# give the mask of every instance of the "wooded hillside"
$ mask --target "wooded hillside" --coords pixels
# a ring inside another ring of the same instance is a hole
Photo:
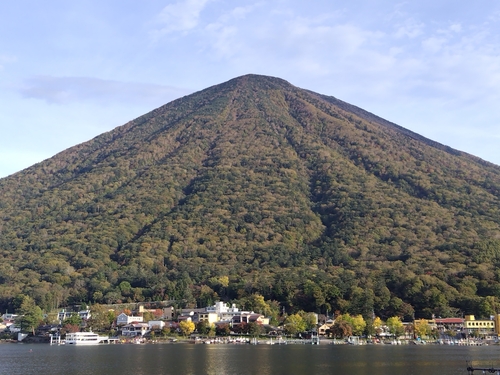
[[[0,309],[12,308],[17,295],[31,295],[44,310],[82,301],[103,303],[169,299],[204,305],[218,299],[243,301],[256,293],[279,303],[289,311],[334,311],[383,316],[449,316],[464,313],[486,316],[500,310],[500,167],[427,139],[340,100],[300,89],[278,78],[247,75],[178,99],[118,128],[72,148],[16,174],[0,180]]]

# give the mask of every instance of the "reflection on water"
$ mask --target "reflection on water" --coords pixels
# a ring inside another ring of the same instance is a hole
[[[466,359],[472,360],[475,366],[500,367],[500,347],[416,346],[344,346],[322,345],[318,346],[302,345],[273,346],[265,345],[206,345],[200,344],[108,345],[85,347],[14,344],[0,344],[0,375],[36,375],[61,374],[84,375],[94,374],[119,375],[192,374],[215,375],[253,374],[266,375],[285,374],[289,375],[332,374],[365,375],[421,375],[449,375],[466,374]]]

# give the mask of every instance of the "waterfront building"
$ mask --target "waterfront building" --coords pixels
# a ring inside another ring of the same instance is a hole
[[[476,320],[474,315],[465,315],[465,328],[467,336],[472,336],[485,338],[489,338],[496,334],[495,327],[495,319],[487,320]]]
[[[128,316],[127,314],[123,313],[122,313],[117,316],[116,324],[119,326],[120,326],[133,323],[133,322],[142,323],[143,321],[143,317],[141,316]]]

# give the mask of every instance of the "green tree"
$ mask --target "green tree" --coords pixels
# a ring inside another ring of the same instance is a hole
[[[353,335],[360,336],[362,335],[366,327],[366,323],[362,315],[357,315],[353,317],[352,316],[351,321]]]
[[[82,322],[82,318],[77,314],[79,313],[72,313],[69,317],[62,322],[63,325],[68,325],[66,324],[75,325],[80,325]]]
[[[168,335],[172,333],[171,328],[167,326],[166,326],[162,328],[161,333],[163,337],[167,337]]]
[[[256,322],[251,322],[249,323],[248,324],[248,332],[251,336],[256,337],[262,334],[263,330],[264,330],[261,324],[260,324]]]
[[[99,332],[109,331],[113,322],[115,318],[115,314],[113,310],[108,309],[105,305],[95,304],[90,309],[90,317],[87,322],[87,326],[92,330]]]
[[[316,314],[311,312],[309,313],[307,313],[303,311],[299,311],[298,313],[302,318],[305,324],[305,330],[310,330],[316,327],[317,323],[317,316]]]
[[[401,336],[404,332],[404,327],[400,317],[391,317],[389,319],[388,317],[386,324],[389,329],[389,332],[397,338],[397,337]]]
[[[293,314],[289,316],[286,318],[284,326],[286,334],[294,335],[305,330],[306,328],[306,323],[302,317],[298,314]]]
[[[240,303],[241,302],[243,309],[253,311],[257,313],[261,314],[265,316],[269,316],[273,314],[272,308],[265,300],[263,296],[257,293],[255,293],[241,299]]]
[[[196,329],[199,334],[206,335],[210,333],[211,327],[208,321],[201,321],[196,324]]]
[[[197,299],[199,306],[211,306],[213,305],[215,301],[219,299],[218,295],[213,289],[206,285],[202,285],[199,290],[199,294],[197,298]]]
[[[492,315],[496,315],[500,310],[500,305],[496,297],[494,296],[487,296],[483,298],[479,304],[479,316],[484,317],[488,317]]]
[[[43,313],[39,306],[37,306],[32,298],[28,296],[23,296],[21,304],[17,313],[21,316],[16,320],[16,324],[20,326],[23,332],[29,332],[31,331],[34,336],[35,332],[35,329],[39,326],[43,319]]]

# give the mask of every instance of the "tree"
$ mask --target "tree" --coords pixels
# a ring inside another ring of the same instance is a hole
[[[145,322],[147,322],[151,320],[155,320],[156,318],[154,314],[152,312],[148,311],[144,311],[142,314],[143,320]]]
[[[31,331],[34,336],[35,330],[40,324],[43,319],[43,315],[42,311],[39,306],[37,306],[32,298],[28,296],[23,296],[21,304],[19,308],[18,312],[20,316],[16,321],[17,325],[20,325],[23,332],[27,332]]]
[[[404,330],[403,324],[400,317],[391,317],[389,319],[388,317],[386,324],[389,329],[389,332],[395,336],[396,338],[401,335],[403,334]]]
[[[199,334],[206,335],[210,333],[211,327],[208,321],[201,321],[197,323],[196,328],[196,329]]]
[[[90,317],[88,320],[87,324],[91,329],[96,331],[101,332],[107,331],[111,329],[111,326],[115,318],[115,314],[113,310],[110,310],[103,305],[95,304],[90,309]]]
[[[362,315],[359,315],[352,317],[351,322],[353,335],[360,336],[362,335],[365,329],[366,325],[366,323]]]
[[[230,329],[229,325],[224,323],[225,324],[217,324],[215,329],[216,335],[221,336],[228,336],[230,333]]]
[[[268,316],[272,314],[271,308],[262,295],[255,293],[242,299],[241,302],[242,305],[245,310],[249,310]]]
[[[331,328],[330,330],[331,332],[335,338],[342,338],[352,336],[352,327],[351,325],[348,321],[340,319],[336,319],[335,323],[334,324]]]
[[[242,322],[238,324],[233,326],[233,331],[238,334],[248,334],[249,332],[249,324],[245,322]]]
[[[167,337],[170,333],[171,335],[171,328],[168,326],[164,326],[161,331],[161,333],[163,337]]]
[[[76,313],[72,313],[69,317],[62,322],[62,325],[72,325],[79,326],[82,322],[82,318]]]
[[[80,327],[79,323],[78,325],[68,323],[63,325],[63,331],[66,333],[71,333],[78,332],[80,331]]]
[[[428,320],[422,319],[421,319],[414,322],[414,333],[417,337],[421,337],[421,338],[429,336],[431,334],[432,330],[430,326],[427,321]]]
[[[285,321],[285,332],[289,334],[294,335],[305,330],[306,328],[306,324],[303,319],[299,314],[293,314],[289,316],[288,316],[286,320]]]
[[[499,303],[496,297],[492,296],[487,296],[483,298],[479,304],[479,316],[486,317],[488,317],[492,315],[496,315],[500,310]]]
[[[183,335],[186,336],[190,335],[195,329],[195,325],[193,322],[185,320],[186,321],[182,321],[179,323],[179,327]]]
[[[248,323],[248,332],[251,336],[256,337],[260,335],[263,331],[263,329],[262,325],[256,322],[252,322]]]
[[[367,318],[366,323],[365,332],[367,336],[372,336],[380,334],[382,331],[381,326],[382,328],[383,323],[381,319],[378,317],[374,317],[376,318]]]
[[[303,311],[299,311],[298,313],[302,318],[304,320],[305,326],[305,330],[310,330],[316,327],[317,323],[317,317],[315,313],[306,313]]]
[[[202,285],[199,290],[199,294],[197,298],[197,303],[198,301],[199,306],[209,306],[213,305],[214,302],[219,299],[218,295],[213,289],[206,285]]]

